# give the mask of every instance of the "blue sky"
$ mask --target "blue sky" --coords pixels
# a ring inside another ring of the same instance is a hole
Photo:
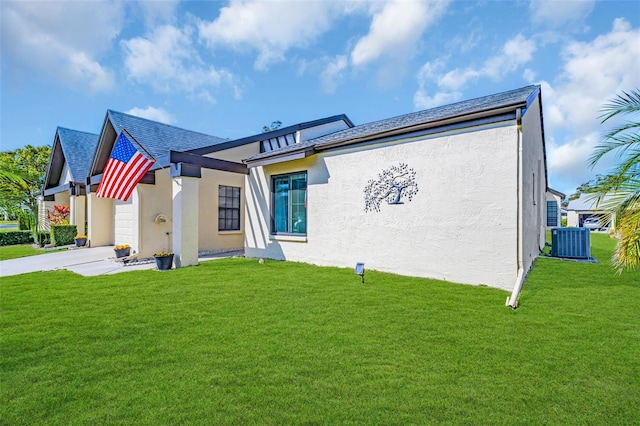
[[[262,127],[280,119],[285,126],[344,112],[358,124],[533,84],[542,84],[549,185],[568,194],[597,173],[606,172],[614,159],[609,159],[593,171],[585,164],[603,129],[598,120],[600,107],[617,92],[640,87],[640,2],[632,1],[316,1],[244,1],[223,2],[181,1],[31,1],[1,1],[1,73],[0,148],[6,150],[28,145],[51,145],[57,126],[99,134],[107,108],[222,137],[237,138],[261,132]]]

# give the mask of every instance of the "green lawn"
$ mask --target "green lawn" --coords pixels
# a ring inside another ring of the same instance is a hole
[[[640,271],[616,276],[607,264],[614,242],[605,235],[592,235],[593,254],[603,262],[596,265],[540,258],[526,283],[516,312],[505,307],[506,291],[367,272],[365,286],[351,269],[323,268],[294,263],[237,259],[217,260],[170,272],[142,271],[87,278],[65,271],[29,274],[0,279],[0,380],[0,424],[19,424],[383,424],[640,424]]]
[[[46,250],[38,248],[34,248],[32,244],[26,244],[24,245],[15,245],[0,247],[0,260],[7,260],[11,259],[24,257],[37,255],[59,251],[66,250],[66,248],[60,249],[50,249]]]

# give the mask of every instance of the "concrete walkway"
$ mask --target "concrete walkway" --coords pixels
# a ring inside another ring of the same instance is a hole
[[[66,269],[84,276],[93,276],[138,270],[157,269],[154,259],[137,263],[133,262],[126,265],[120,260],[116,261],[112,246],[103,247],[71,249],[64,251],[8,260],[0,261],[0,277],[9,276],[33,272]],[[243,251],[236,250],[206,255],[198,258],[200,262],[219,258],[239,256],[243,256]]]

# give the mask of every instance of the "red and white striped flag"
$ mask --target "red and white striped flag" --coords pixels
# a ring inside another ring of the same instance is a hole
[[[113,149],[105,168],[99,185],[96,194],[98,197],[119,199],[123,201],[127,201],[136,185],[155,162],[140,153],[122,131]]]

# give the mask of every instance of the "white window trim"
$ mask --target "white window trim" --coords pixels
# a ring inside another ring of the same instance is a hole
[[[307,242],[307,236],[305,235],[294,235],[276,234],[278,235],[271,234],[269,237],[270,240],[282,241],[299,242]]]

